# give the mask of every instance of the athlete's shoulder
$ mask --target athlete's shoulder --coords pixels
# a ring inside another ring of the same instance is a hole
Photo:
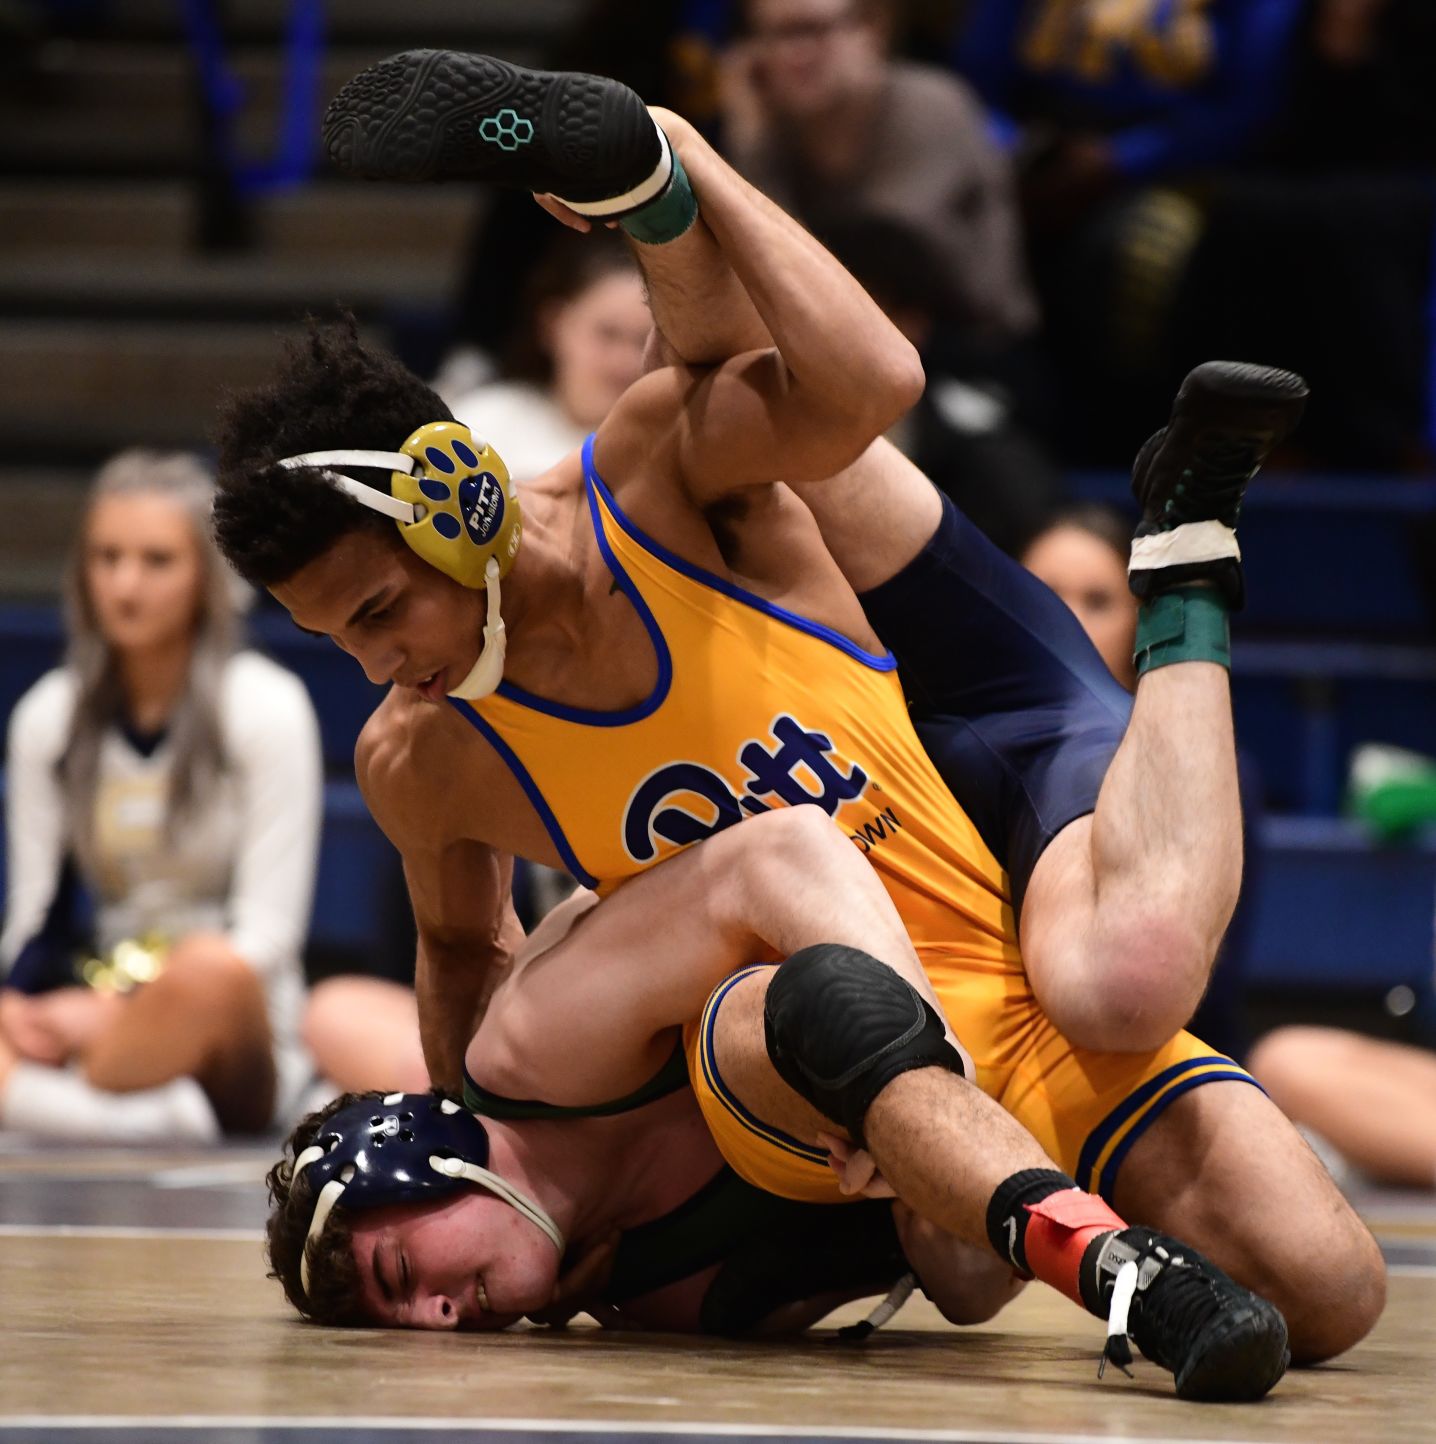
[[[355,747],[355,776],[368,807],[383,830],[402,849],[407,839],[426,838],[436,844],[444,842],[462,790],[455,787],[454,751],[466,743],[468,730],[462,727],[450,706],[426,704],[398,687],[392,687],[362,727]]]
[[[703,373],[687,367],[674,365],[654,368],[629,386],[596,430],[593,448],[594,463],[608,488],[618,495],[641,478],[657,470],[671,478],[675,469],[679,422],[690,393]]]

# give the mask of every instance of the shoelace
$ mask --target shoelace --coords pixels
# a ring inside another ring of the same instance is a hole
[[[1138,1339],[1144,1353],[1155,1362],[1174,1371],[1180,1361],[1169,1356],[1165,1344],[1193,1338],[1213,1309],[1221,1306],[1222,1294],[1220,1283],[1200,1269],[1186,1263],[1182,1255],[1164,1258],[1165,1266],[1143,1291],[1140,1320],[1142,1338]]]
[[[1129,1314],[1139,1278],[1139,1268],[1136,1260],[1129,1260],[1120,1266],[1114,1281],[1107,1326],[1107,1338],[1099,1364],[1098,1375],[1099,1380],[1103,1377],[1108,1363],[1113,1363],[1128,1377],[1132,1377],[1130,1366],[1133,1360],[1129,1339]]]
[[[867,1318],[855,1324],[843,1327],[838,1331],[837,1340],[846,1343],[860,1343],[885,1324],[905,1305],[914,1291],[916,1284],[915,1274],[909,1272],[900,1278],[885,1297],[870,1313]]]

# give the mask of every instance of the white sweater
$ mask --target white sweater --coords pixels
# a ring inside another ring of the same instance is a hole
[[[277,1046],[294,1042],[303,1001],[302,949],[310,913],[322,810],[322,759],[317,723],[305,687],[293,674],[255,652],[234,655],[224,672],[221,723],[229,769],[201,813],[183,822],[174,846],[166,845],[162,824],[173,748],[165,740],[146,758],[115,728],[102,740],[95,824],[98,875],[83,878],[95,897],[97,941],[103,951],[121,940],[155,930],[173,939],[194,930],[221,931],[262,979]],[[20,951],[43,927],[68,850],[62,794],[54,771],[66,738],[75,694],[74,678],[62,668],[48,673],[27,692],[13,711],[8,733],[6,829],[8,860],[5,924],[0,937],[0,972],[8,973]]]

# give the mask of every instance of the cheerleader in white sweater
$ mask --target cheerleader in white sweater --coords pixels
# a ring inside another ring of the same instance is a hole
[[[196,1140],[267,1129],[293,1107],[310,1071],[296,1032],[304,998],[301,953],[310,908],[321,811],[322,770],[317,725],[304,687],[292,674],[253,652],[234,652],[236,586],[209,538],[210,478],[197,458],[128,451],[105,466],[97,480],[67,582],[68,645],[65,663],[26,692],[10,719],[6,765],[8,888],[0,947],[0,1128],[79,1139]],[[83,892],[93,902],[91,925],[80,948],[71,899]]]

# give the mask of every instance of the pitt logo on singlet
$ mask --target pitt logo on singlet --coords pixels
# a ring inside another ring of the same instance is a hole
[[[749,816],[766,812],[771,805],[759,799],[771,796],[788,805],[817,804],[833,817],[843,803],[862,796],[870,779],[861,768],[834,757],[831,740],[823,733],[806,730],[792,715],[779,714],[770,725],[770,738],[745,741],[738,751],[738,761],[749,773],[737,795],[724,778],[705,765],[689,761],[671,762],[649,773],[636,787],[625,810],[623,828],[624,846],[630,857],[639,862],[652,861],[662,840],[680,848],[702,840]]]

